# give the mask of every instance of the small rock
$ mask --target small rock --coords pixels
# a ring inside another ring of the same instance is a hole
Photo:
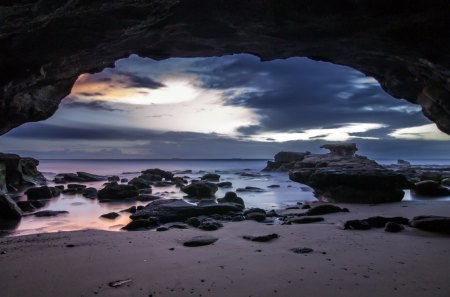
[[[344,229],[349,230],[366,230],[371,229],[371,227],[369,223],[365,220],[348,220],[350,221],[346,221],[344,225]]]
[[[184,242],[183,245],[187,247],[195,247],[209,245],[215,243],[218,239],[218,238],[210,236],[196,236]]]
[[[130,283],[133,281],[131,279],[127,279],[125,280],[121,280],[115,281],[108,283],[109,286],[115,288],[117,288]]]
[[[395,233],[400,232],[405,229],[403,225],[393,222],[389,222],[387,223],[386,223],[384,231],[387,232]]]
[[[258,236],[243,236],[244,239],[257,242],[266,242],[279,238],[279,235],[275,233],[266,235]]]
[[[306,217],[298,217],[290,219],[289,218],[289,222],[297,224],[305,224],[319,222],[324,221],[324,218],[320,217],[308,216]]]
[[[114,212],[109,212],[111,213],[107,213],[100,216],[102,218],[114,220],[115,219],[119,216],[121,216],[118,213]]]
[[[280,188],[280,185],[276,184],[272,185],[269,185],[268,188]]]
[[[258,212],[253,212],[245,215],[245,218],[248,220],[253,220],[259,222],[263,222],[266,218],[266,214]]]
[[[208,181],[219,181],[220,179],[220,175],[212,173],[208,173],[204,175],[201,178],[201,180]]]
[[[289,250],[291,251],[298,254],[305,254],[313,252],[314,250],[310,248],[293,248]]]
[[[45,210],[46,211],[41,211],[34,213],[34,216],[39,217],[48,217],[57,216],[63,214],[67,214],[70,212],[66,211],[61,211]]]

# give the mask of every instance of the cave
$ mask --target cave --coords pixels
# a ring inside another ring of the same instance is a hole
[[[447,1],[434,1],[432,6],[428,1],[361,1],[357,0],[331,1],[213,1],[114,1],[58,1],[46,0],[36,1],[4,1],[0,7],[1,22],[0,37],[0,115],[0,133],[4,133],[24,123],[47,119],[57,110],[61,100],[69,94],[77,78],[84,73],[94,73],[113,66],[116,60],[133,54],[158,60],[174,57],[206,57],[249,52],[264,61],[294,57],[303,57],[348,66],[376,79],[384,90],[395,98],[402,98],[421,106],[423,114],[436,124],[443,132],[450,134],[449,63],[447,54],[450,50],[448,13],[450,5]]]

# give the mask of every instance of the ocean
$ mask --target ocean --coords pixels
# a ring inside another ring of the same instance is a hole
[[[258,207],[266,209],[276,209],[294,205],[298,202],[315,201],[312,190],[306,186],[289,180],[287,173],[277,172],[260,172],[266,165],[267,159],[226,159],[202,160],[170,159],[168,160],[41,160],[38,168],[48,180],[52,180],[56,174],[82,171],[102,175],[117,175],[121,177],[130,179],[139,175],[142,170],[153,168],[158,168],[170,171],[179,171],[192,170],[192,174],[183,174],[193,179],[201,177],[205,172],[214,172],[220,174],[222,181],[231,181],[234,188],[219,189],[215,196],[219,198],[224,196],[226,192],[247,186],[258,187],[266,190],[261,193],[238,193],[244,200],[247,207]],[[68,231],[86,229],[96,229],[117,231],[130,221],[128,213],[123,213],[115,220],[101,219],[100,215],[113,211],[118,212],[133,205],[145,205],[149,202],[134,202],[100,203],[96,200],[87,199],[80,195],[69,195],[61,194],[60,198],[52,198],[42,210],[67,210],[70,214],[47,218],[39,218],[32,216],[25,217],[16,224],[5,227],[2,233],[14,236],[46,232]],[[159,188],[153,188],[153,194],[162,196],[166,198],[183,198],[184,193],[174,186]],[[417,165],[450,165],[450,160],[416,160],[411,163]],[[104,182],[93,182],[86,185],[101,189]],[[377,160],[382,164],[395,164],[397,160]],[[411,196],[410,192],[406,191],[404,200],[418,199]],[[279,188],[267,188],[271,185],[279,185]],[[450,196],[438,200],[450,200]],[[244,173],[255,176],[241,176]]]

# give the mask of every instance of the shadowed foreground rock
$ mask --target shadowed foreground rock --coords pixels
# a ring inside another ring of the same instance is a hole
[[[22,210],[17,206],[17,205],[8,195],[0,193],[0,221],[1,219],[8,220],[20,220],[23,214]]]

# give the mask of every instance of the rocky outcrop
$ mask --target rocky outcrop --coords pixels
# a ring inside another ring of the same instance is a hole
[[[415,195],[427,197],[437,197],[450,196],[450,189],[447,188],[441,185],[437,182],[432,180],[424,180],[426,181],[422,181],[415,184],[411,192]]]
[[[137,198],[139,194],[139,193],[136,187],[132,185],[126,185],[114,183],[111,183],[106,185],[103,189],[98,190],[97,195],[98,199],[102,201],[115,200],[130,199]]]
[[[386,169],[374,161],[362,156],[353,155],[357,149],[354,144],[343,144],[339,145],[326,145],[322,147],[332,150],[329,154],[312,154],[308,155],[301,161],[295,162],[292,169],[289,174],[289,178],[294,181],[313,187],[315,196],[322,201],[335,202],[358,203],[380,203],[402,201],[404,194],[403,189],[412,187],[412,184],[401,174]]]
[[[11,191],[17,191],[29,186],[46,183],[44,176],[37,169],[38,164],[39,166],[39,161],[35,159],[31,158],[26,158],[13,154],[6,154],[0,153],[0,191],[6,192]]]
[[[85,172],[77,172],[75,173],[65,173],[57,174],[54,179],[54,182],[57,183],[79,182],[88,182],[103,181],[107,181],[109,176],[105,176],[93,174]]]
[[[450,217],[436,216],[418,216],[413,218],[410,222],[410,224],[412,227],[432,232],[441,233],[442,233],[450,235]]]
[[[266,60],[302,56],[348,66],[376,78],[384,89],[395,98],[404,98],[413,103],[421,105],[424,113],[444,131],[450,133],[450,94],[449,77],[450,61],[447,54],[450,50],[448,15],[450,4],[447,0],[424,1],[352,0],[257,0],[245,1],[235,0],[219,1],[199,0],[99,1],[37,1],[20,0],[3,2],[0,8],[0,112],[0,134],[26,122],[46,119],[55,112],[61,99],[68,95],[74,82],[80,74],[97,72],[114,65],[114,61],[134,53],[156,59],[175,57],[194,57],[217,56],[234,53],[252,53]]]
[[[215,184],[207,182],[193,182],[190,184],[186,186],[181,188],[181,189],[184,193],[188,194],[189,197],[202,199],[200,198],[209,198],[214,197],[215,193],[217,192],[218,188]]]

